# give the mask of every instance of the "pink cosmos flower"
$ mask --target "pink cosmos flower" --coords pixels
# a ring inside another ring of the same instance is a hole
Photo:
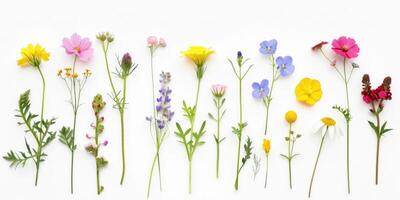
[[[77,56],[81,61],[85,62],[89,61],[93,54],[93,48],[91,48],[91,43],[89,39],[90,38],[82,38],[79,34],[75,33],[69,38],[64,38],[62,42],[63,42],[62,47],[64,47],[67,54]]]
[[[347,37],[343,36],[341,37],[333,40],[332,43],[332,50],[337,54],[344,57],[349,59],[357,57],[360,50],[354,39]]]

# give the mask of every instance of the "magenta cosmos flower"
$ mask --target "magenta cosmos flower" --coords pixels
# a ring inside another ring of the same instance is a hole
[[[333,40],[332,43],[332,50],[337,54],[344,57],[349,59],[357,57],[360,50],[358,46],[353,38],[343,36],[341,37]]]
[[[62,45],[65,49],[67,54],[77,56],[81,61],[85,62],[89,61],[93,54],[93,48],[91,48],[91,43],[89,39],[90,38],[82,38],[79,34],[75,33],[69,38],[64,38],[62,42],[64,43]]]

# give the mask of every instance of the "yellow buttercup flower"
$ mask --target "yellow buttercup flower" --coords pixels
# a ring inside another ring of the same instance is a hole
[[[313,105],[321,99],[323,93],[322,92],[321,86],[319,81],[314,79],[307,78],[303,78],[296,87],[295,90],[296,99],[301,102],[302,102],[308,105]]]
[[[334,126],[336,125],[336,121],[332,118],[328,117],[323,117],[321,120],[325,126],[330,127],[330,126]]]
[[[297,119],[297,113],[295,111],[289,110],[291,111],[286,112],[285,117],[286,121],[290,124],[294,123]]]
[[[38,44],[34,45],[30,44],[26,47],[21,49],[21,57],[17,62],[18,65],[24,67],[29,65],[37,67],[39,67],[41,62],[44,61],[48,61],[49,59],[49,53],[40,45]]]
[[[270,151],[271,143],[272,142],[268,139],[263,139],[263,145],[262,145],[264,152],[268,155]]]
[[[202,67],[207,59],[209,55],[213,54],[214,52],[212,49],[201,46],[191,46],[185,51],[180,52],[186,57],[196,64],[197,67]]]

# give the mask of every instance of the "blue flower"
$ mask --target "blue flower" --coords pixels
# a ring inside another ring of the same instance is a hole
[[[270,55],[274,54],[276,52],[277,44],[277,40],[273,39],[269,41],[264,41],[260,43],[260,47],[259,51],[261,54],[269,56]]]
[[[280,70],[280,75],[283,77],[285,77],[292,74],[294,72],[295,68],[293,64],[292,63],[292,58],[291,56],[287,56],[283,57],[279,56],[276,60],[276,64],[278,65],[278,69]]]
[[[261,83],[254,82],[252,85],[253,90],[252,95],[253,97],[257,99],[261,99],[265,98],[268,94],[269,93],[269,89],[268,84],[269,86],[269,81],[266,79],[265,79],[261,81]]]

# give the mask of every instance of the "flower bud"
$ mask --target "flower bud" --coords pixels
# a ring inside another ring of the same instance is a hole
[[[163,40],[165,39],[160,37],[159,40],[159,46],[162,47],[166,47],[167,45],[165,40]]]

